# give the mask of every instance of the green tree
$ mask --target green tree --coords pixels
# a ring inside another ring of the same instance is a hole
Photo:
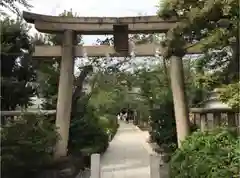
[[[165,48],[165,56],[169,57],[173,54],[182,57],[187,51],[189,47],[201,50],[206,53],[203,59],[199,63],[202,69],[201,74],[203,77],[207,66],[211,66],[210,70],[220,66],[225,69],[221,70],[222,72],[217,71],[215,74],[223,74],[227,77],[219,77],[222,78],[220,83],[228,83],[232,80],[234,81],[238,80],[238,72],[239,58],[239,36],[237,32],[239,27],[238,25],[239,13],[239,6],[236,0],[222,1],[183,1],[166,0],[160,4],[159,15],[164,18],[174,18],[179,21],[176,26],[167,33],[167,38],[162,44]]]
[[[1,20],[2,27],[1,42],[1,104],[1,110],[15,110],[17,106],[23,107],[27,107],[30,103],[30,99],[35,93],[35,88],[34,84],[35,80],[35,73],[34,66],[31,60],[31,56],[32,48],[31,39],[27,34],[29,27],[20,20],[13,20],[9,18],[4,18],[6,19]]]
[[[6,9],[11,11],[12,12],[17,14],[20,15],[21,13],[19,9],[19,5],[29,9],[30,8],[33,6],[27,1],[29,0],[2,0],[0,3],[0,8],[1,6],[0,13],[1,14],[3,15],[6,14],[5,11]]]
[[[39,62],[38,79],[39,85],[40,83],[39,95],[45,99],[43,106],[46,109],[56,109],[58,86],[60,71],[60,63],[61,59],[59,58],[54,58],[47,61],[46,60],[42,60],[42,62]],[[75,77],[75,89],[73,95],[73,102],[72,100],[73,105],[72,108],[75,108],[76,103],[75,105],[77,99],[79,99],[79,95],[81,95],[81,92],[83,84],[84,79],[86,78],[88,73],[92,71],[91,67],[87,66],[82,69],[82,71],[79,75]],[[35,43],[36,44],[61,45],[62,43],[62,37],[61,33],[56,35],[48,35],[43,39],[39,41],[37,37]],[[58,16],[64,16],[73,17],[77,14],[72,13],[72,9],[69,11],[65,11]],[[77,34],[77,38],[76,43],[79,44],[81,43],[81,36]]]
[[[240,87],[240,83],[233,83],[235,84],[231,84],[223,86],[219,94],[219,98],[220,98],[222,102],[226,103],[231,107],[235,109],[239,109],[240,107],[240,98],[239,93]]]
[[[226,84],[238,82],[239,78],[238,74],[239,58],[239,35],[238,31],[239,27],[238,20],[239,22],[239,5],[237,0],[219,1],[200,1],[202,2],[185,0],[184,2],[167,0],[162,3],[159,12],[161,16],[166,18],[173,17],[180,19],[180,23],[178,26],[178,34],[182,34],[185,43],[189,43],[196,46],[196,48],[200,48],[204,52],[204,56],[198,59],[198,66],[201,71],[207,75],[209,70],[214,71],[214,78],[221,84]]]

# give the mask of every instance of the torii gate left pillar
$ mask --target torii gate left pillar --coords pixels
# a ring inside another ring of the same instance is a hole
[[[65,30],[63,34],[62,51],[62,57],[60,67],[60,74],[58,90],[57,108],[56,117],[56,126],[59,134],[61,138],[58,141],[56,145],[54,155],[55,159],[66,156],[66,152],[68,144],[69,132],[70,122],[71,108],[72,100],[74,73],[74,42],[75,34],[73,30]]]

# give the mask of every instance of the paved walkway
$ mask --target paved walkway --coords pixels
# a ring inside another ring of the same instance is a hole
[[[149,156],[149,152],[150,148],[148,148],[146,141],[146,133],[144,136],[144,132],[139,131],[132,123],[127,124],[123,122],[120,122],[120,126],[117,133],[114,138],[111,142],[108,149],[105,153],[101,158],[101,165],[102,169],[101,174],[101,178],[150,178]]]

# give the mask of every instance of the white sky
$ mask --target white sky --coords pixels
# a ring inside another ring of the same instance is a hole
[[[30,10],[35,13],[39,13],[49,15],[57,15],[61,13],[65,10],[69,10],[72,8],[74,13],[75,12],[82,16],[96,16],[100,17],[109,16],[136,16],[140,14],[147,15],[155,15],[157,10],[157,6],[161,0],[30,0],[30,2],[34,7]],[[97,38],[102,36],[83,36],[84,44],[86,45],[90,45],[96,42]]]

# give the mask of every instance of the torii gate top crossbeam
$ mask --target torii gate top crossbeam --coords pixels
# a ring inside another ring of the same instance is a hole
[[[176,20],[164,20],[157,16],[146,16],[124,17],[67,17],[53,16],[43,15],[27,12],[23,12],[23,16],[26,21],[30,23],[34,23],[36,28],[37,29],[42,32],[51,32],[49,33],[61,32],[65,30],[73,30],[82,34],[114,34],[113,26],[120,25],[128,25],[128,34],[143,33],[159,33],[167,31],[175,25]]]
[[[30,23],[34,23],[34,21],[57,22],[55,23],[68,23],[87,24],[113,24],[111,25],[117,24],[146,23],[164,23],[162,22],[174,23],[177,21],[175,20],[164,20],[161,18],[157,16],[141,16],[121,17],[68,17],[54,16],[44,15],[33,13],[28,12],[24,11],[23,14],[24,19],[28,22]]]

